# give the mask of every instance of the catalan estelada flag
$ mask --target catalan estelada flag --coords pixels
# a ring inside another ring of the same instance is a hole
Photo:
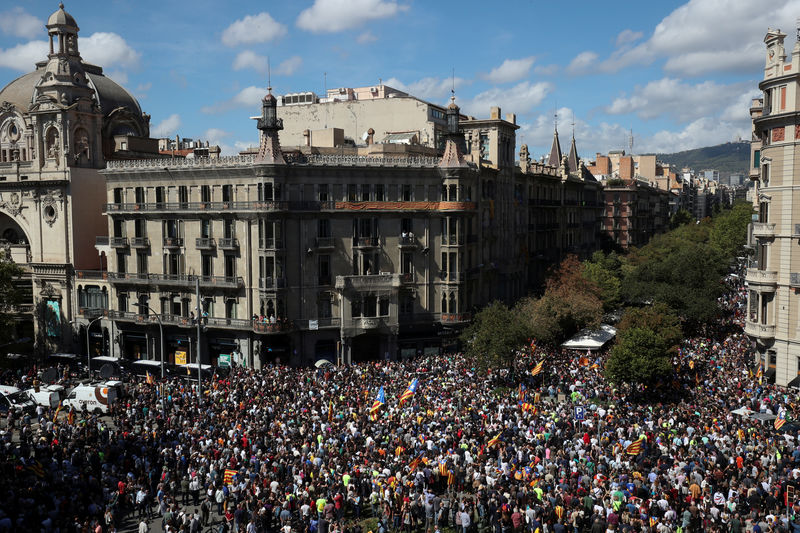
[[[500,441],[500,437],[502,436],[502,432],[500,433],[499,433],[494,437],[488,441],[487,446],[487,447],[491,447],[495,445]]]
[[[525,394],[526,388],[524,384],[520,382],[518,394],[520,402],[524,402],[525,398]]]
[[[638,455],[642,452],[643,448],[643,444],[644,438],[640,437],[639,439],[633,442],[627,446],[626,450],[626,454],[634,456]]]
[[[378,411],[385,402],[385,395],[383,386],[381,386],[377,395],[370,410],[370,416],[372,420],[376,420]]]
[[[146,383],[150,385],[153,385],[155,382],[154,376],[148,371],[146,373]]]
[[[535,376],[541,373],[543,368],[543,362],[545,361],[541,360],[533,369],[531,373],[534,377]]]
[[[599,358],[595,360],[590,367],[590,369],[599,369],[600,367],[600,360]]]
[[[237,470],[227,469],[224,472],[224,474],[223,481],[224,485],[231,485],[233,480],[233,477],[237,474]]]
[[[777,431],[778,430],[786,423],[786,411],[784,410],[780,410],[778,415],[776,419],[774,421],[774,427]]]
[[[651,516],[649,519],[649,523],[651,528],[653,528],[657,525],[658,521],[658,518],[656,517]]]
[[[417,390],[419,383],[418,379],[414,378],[410,383],[407,389],[403,393],[400,398],[399,402],[400,406],[401,406],[414,395]]]

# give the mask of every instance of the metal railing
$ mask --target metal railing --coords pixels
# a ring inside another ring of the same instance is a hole
[[[378,237],[370,236],[364,237],[353,237],[352,242],[353,247],[360,248],[365,248],[376,247],[380,245],[380,241]]]
[[[95,241],[95,245],[98,246],[105,246],[109,245],[109,237],[107,236],[96,236]]]
[[[263,238],[259,240],[259,248],[266,250],[276,250],[283,249],[284,247],[282,239],[278,238]]]
[[[444,324],[451,324],[471,322],[472,317],[471,313],[441,313],[439,320]]]
[[[171,248],[182,247],[184,243],[184,239],[180,237],[163,237],[163,247],[167,248]]]
[[[239,243],[237,238],[218,238],[217,244],[220,249],[226,249],[230,250],[239,248]]]
[[[286,287],[286,279],[282,277],[278,278],[272,277],[263,277],[259,279],[259,289],[265,290],[276,289],[281,289]]]
[[[401,235],[399,239],[399,247],[413,247],[418,245],[416,236],[412,235]]]
[[[146,248],[150,246],[150,241],[148,237],[132,237],[130,243],[131,247],[136,248]]]
[[[215,238],[204,238],[196,238],[196,249],[213,249],[215,246]]]
[[[315,242],[315,246],[320,249],[326,249],[335,247],[335,240],[331,237],[316,237]]]
[[[120,248],[128,246],[128,241],[127,237],[109,237],[109,243],[111,247]]]
[[[239,288],[244,286],[244,281],[242,277],[226,276],[200,276],[194,275],[172,274],[138,273],[130,273],[108,272],[107,277],[111,282],[118,283],[157,285],[172,285],[189,286],[194,284],[195,280],[199,279],[201,287]]]

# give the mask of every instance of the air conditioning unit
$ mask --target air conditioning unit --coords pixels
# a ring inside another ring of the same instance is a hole
[[[376,93],[378,92],[378,88],[373,86],[374,87],[370,87],[370,92],[372,93]]]

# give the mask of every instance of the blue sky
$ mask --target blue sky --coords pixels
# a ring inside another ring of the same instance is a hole
[[[152,118],[151,134],[209,139],[230,154],[257,142],[257,129],[249,117],[258,113],[260,97],[265,93],[267,56],[271,65],[273,91],[278,94],[310,90],[322,94],[327,79],[327,87],[376,85],[379,80],[434,103],[447,103],[454,70],[456,97],[464,112],[485,118],[493,104],[518,115],[518,146],[525,142],[536,157],[549,151],[556,109],[563,144],[574,129],[581,156],[627,147],[632,128],[635,153],[679,151],[749,137],[749,101],[758,94],[765,53],[762,40],[768,27],[780,27],[787,35],[787,52],[794,46],[795,18],[800,15],[800,0],[776,0],[765,11],[761,2],[734,0],[575,2],[512,1],[312,0],[289,2],[242,1],[226,5],[215,1],[167,2],[109,0],[103,3],[67,0],[65,8],[79,22],[81,54],[134,94]],[[57,2],[34,0],[0,6],[0,87],[34,68],[34,63],[46,57],[46,19],[57,7]]]

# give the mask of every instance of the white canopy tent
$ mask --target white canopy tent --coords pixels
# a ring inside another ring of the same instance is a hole
[[[591,330],[586,327],[561,345],[563,348],[577,350],[598,350],[616,336],[616,329],[608,324],[601,324],[599,329],[595,330]]]

